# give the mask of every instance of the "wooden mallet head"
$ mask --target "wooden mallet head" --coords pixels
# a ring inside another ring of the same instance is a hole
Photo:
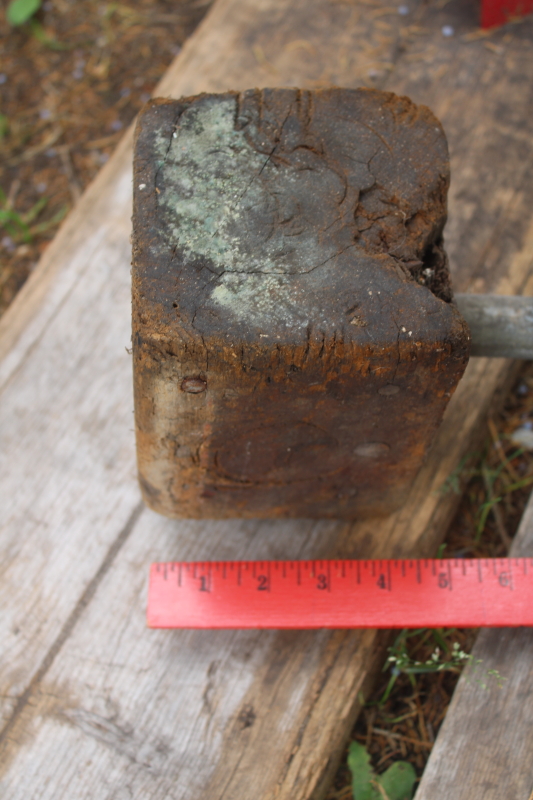
[[[452,300],[447,261],[442,242],[449,174],[447,143],[440,123],[427,108],[390,93],[368,90],[326,90],[266,89],[149,103],[137,125],[134,172],[133,321],[135,401],[139,473],[144,497],[153,509],[172,517],[321,517],[346,518],[389,513],[400,505],[423,460],[468,360],[469,331]]]

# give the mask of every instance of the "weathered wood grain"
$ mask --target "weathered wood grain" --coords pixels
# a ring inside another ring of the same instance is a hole
[[[336,89],[321,90],[274,89],[204,95],[180,101],[156,100],[140,114],[135,139],[132,284],[134,393],[138,465],[143,498],[154,511],[176,518],[278,517],[355,519],[397,511],[421,466],[469,357],[469,331],[451,299],[450,278],[442,242],[449,174],[447,142],[439,122],[427,108],[385,91]]]
[[[531,734],[533,719],[533,630],[508,628],[481,631],[472,652],[473,659],[483,662],[475,668],[470,665],[461,677],[414,800],[442,800],[452,797],[457,800],[530,800],[533,790],[533,740]],[[533,549],[533,494],[525,512],[511,550],[511,557],[531,556]],[[501,684],[486,674],[493,669],[504,679]]]
[[[438,544],[458,498],[438,491],[460,460],[510,367],[503,362],[472,361],[450,406],[432,454],[401,511],[386,521],[348,526],[333,522],[170,522],[142,509],[135,479],[129,346],[129,242],[131,143],[129,134],[47,251],[44,260],[0,325],[2,432],[0,473],[3,495],[0,602],[2,731],[0,785],[5,798],[156,798],[171,797],[240,798],[250,796],[301,799],[322,793],[359,707],[360,698],[379,663],[378,639],[373,632],[284,634],[155,632],[144,629],[145,580],[149,561],[168,558],[430,555]],[[443,10],[421,7],[414,20],[419,30],[402,31],[390,6],[275,0],[220,0],[166,77],[159,93],[177,96],[258,86],[379,83],[429,105],[442,120],[451,146],[452,178],[448,245],[456,288],[511,293],[525,290],[533,258],[531,141],[528,130],[533,71],[530,20],[488,39],[464,39],[476,24],[476,3],[448,4]],[[457,37],[442,39],[442,24],[455,24]]]

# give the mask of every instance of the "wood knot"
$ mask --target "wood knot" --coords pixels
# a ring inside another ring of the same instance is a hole
[[[254,723],[256,719],[256,714],[254,709],[251,704],[244,705],[239,714],[237,719],[239,724],[242,729],[250,728]]]

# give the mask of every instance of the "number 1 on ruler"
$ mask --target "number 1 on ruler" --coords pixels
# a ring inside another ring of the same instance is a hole
[[[155,564],[151,567],[148,610],[148,626],[156,628],[349,628],[525,626],[533,625],[533,559],[455,559],[427,560],[210,562],[176,562]]]

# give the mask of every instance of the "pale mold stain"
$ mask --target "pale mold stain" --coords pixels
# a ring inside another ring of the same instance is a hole
[[[291,301],[291,284],[286,276],[253,275],[245,275],[225,273],[211,295],[212,300],[219,305],[229,310],[238,318],[248,318],[256,324],[265,324],[274,319],[288,327],[298,324],[307,324],[307,316],[304,320],[297,316],[296,309],[298,305]]]
[[[203,260],[215,275],[209,297],[213,303],[228,310],[237,319],[260,324],[274,318],[287,326],[307,324],[307,319],[299,319],[297,277],[318,267],[339,252],[333,234],[324,234],[330,220],[338,215],[336,202],[341,202],[344,190],[341,179],[317,157],[316,169],[297,172],[294,168],[272,163],[270,155],[258,152],[246,139],[246,130],[235,130],[236,98],[215,98],[185,110],[171,138],[157,135],[157,148],[162,174],[158,201],[165,220],[169,247],[177,245],[186,263]],[[307,218],[317,210],[305,205],[315,203],[314,181],[323,195],[335,198],[320,211],[322,232]]]

